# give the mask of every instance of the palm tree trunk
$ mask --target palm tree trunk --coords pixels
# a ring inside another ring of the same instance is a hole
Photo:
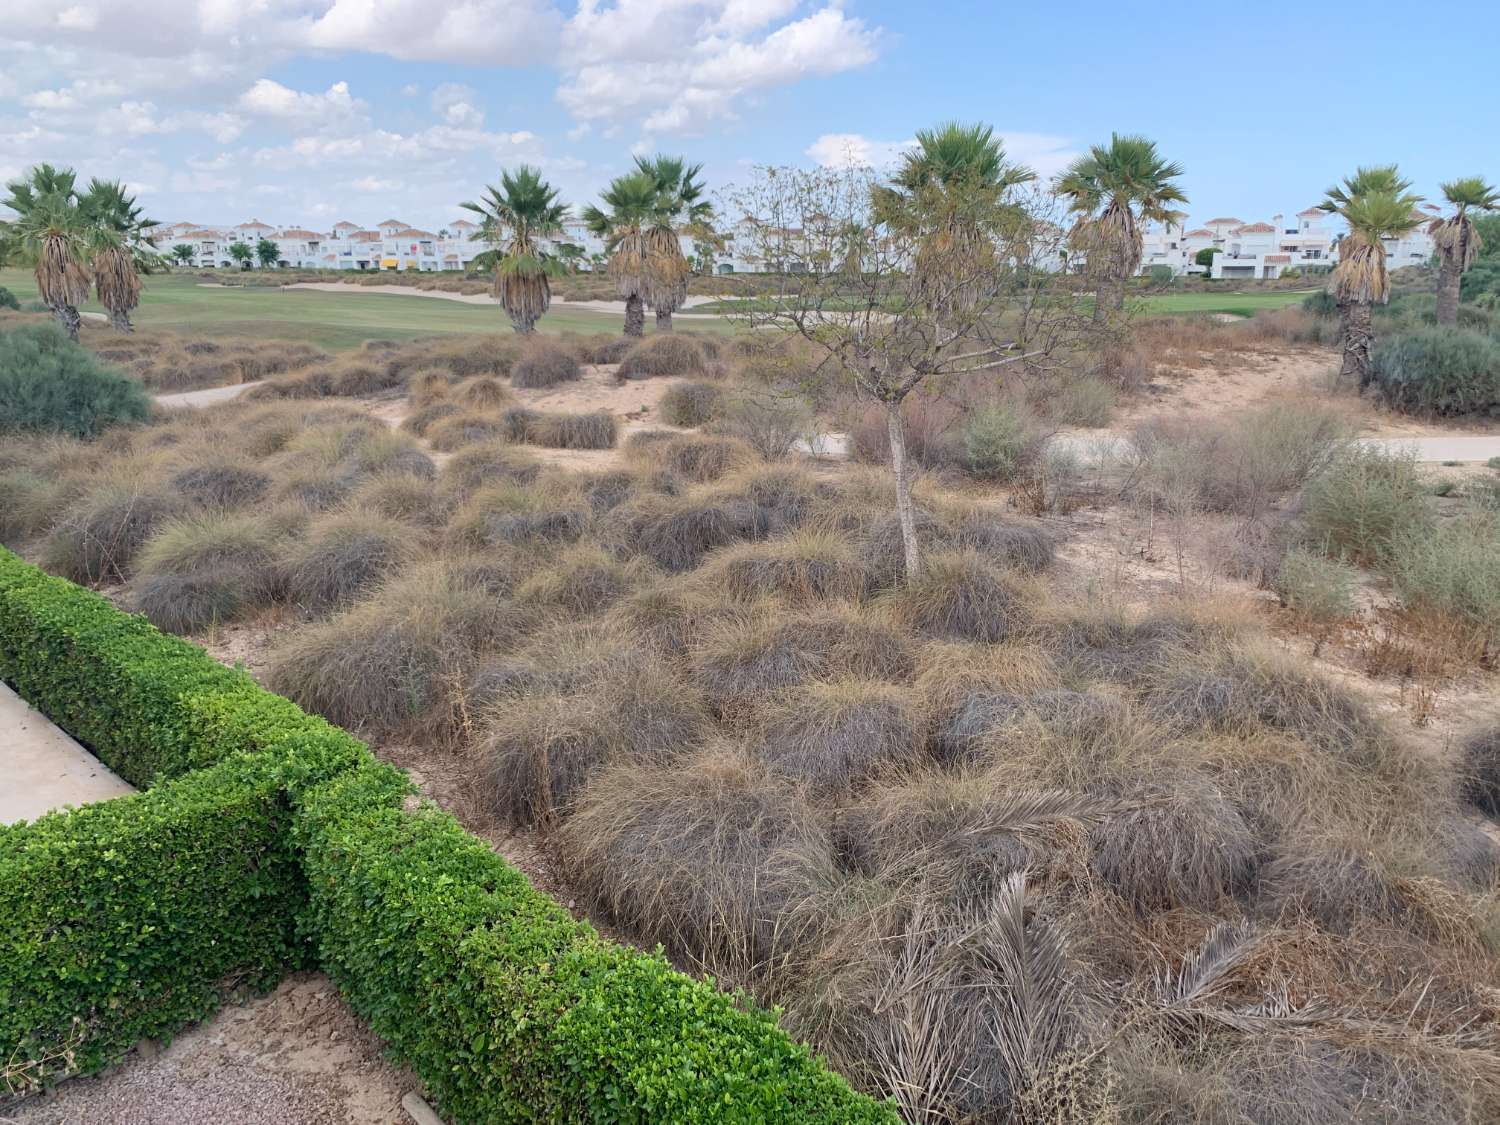
[[[897,509],[902,538],[906,575],[909,583],[920,575],[921,563],[915,525],[915,517],[911,489],[910,471],[900,401],[886,403],[888,435],[892,467],[896,483]]]
[[[1465,248],[1461,245],[1441,251],[1436,300],[1436,324],[1453,326],[1457,324],[1462,272],[1460,268]]]
[[[110,309],[109,313],[111,326],[117,331],[125,333],[133,333],[133,327],[129,317],[128,310],[120,309]]]
[[[1352,302],[1348,305],[1344,323],[1342,364],[1340,374],[1341,380],[1347,377],[1355,380],[1360,390],[1364,390],[1372,380],[1371,347],[1373,336],[1370,304],[1363,302]]]
[[[639,295],[632,294],[626,298],[624,329],[625,336],[642,337],[644,328],[644,305]]]
[[[52,307],[52,311],[59,324],[74,342],[78,339],[81,322],[81,317],[76,307],[65,304],[57,304]]]
[[[655,310],[655,316],[656,330],[659,332],[669,332],[673,331],[673,312],[669,309],[661,309],[659,308]]]

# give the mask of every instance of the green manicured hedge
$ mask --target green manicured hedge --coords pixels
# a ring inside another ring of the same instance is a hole
[[[374,760],[361,742],[109,603],[0,549],[0,677],[147,792],[0,829],[0,1062],[23,1066],[18,1080],[33,1084],[106,1065],[142,1036],[165,1036],[211,1010],[226,983],[265,986],[314,954],[362,1015],[419,1074],[450,1121],[739,1122],[896,1122],[894,1111],[854,1092],[752,1004],[673,970],[663,959],[604,941],[435,807],[404,808],[412,787],[399,772]]]
[[[14,1082],[34,1086],[74,1071],[91,1072],[115,1060],[142,1037],[165,1036],[214,1009],[225,984],[267,988],[305,957],[306,944],[297,939],[296,921],[306,901],[306,883],[289,843],[287,783],[347,766],[347,757],[306,755],[286,764],[263,754],[237,757],[138,794],[0,829],[0,1054],[22,1067]]]
[[[530,885],[524,877],[437,808],[403,812],[391,778],[356,770],[306,793],[295,826],[310,885],[309,929],[317,935],[319,959],[358,1012],[424,1079],[444,1118],[452,1122],[896,1122],[894,1111],[859,1094],[783,1033],[771,1015],[672,969],[663,958],[610,944]]]
[[[158,631],[143,618],[122,613],[102,597],[27,564],[12,553],[0,549],[0,678],[90,749],[125,780],[142,787],[215,763],[229,754],[272,747],[295,735],[358,745],[348,734],[260,687],[243,671],[224,667],[196,646]]]

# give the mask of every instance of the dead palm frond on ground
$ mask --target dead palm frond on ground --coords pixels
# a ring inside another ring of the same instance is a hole
[[[517,334],[530,334],[550,306],[549,273],[557,268],[552,258],[541,248],[541,240],[560,233],[568,209],[558,201],[558,191],[541,178],[540,170],[523,164],[515,172],[503,171],[499,188],[490,186],[481,202],[464,202],[462,206],[480,216],[483,222],[474,237],[496,247],[475,258],[478,265],[494,269],[492,292],[508,313]]]

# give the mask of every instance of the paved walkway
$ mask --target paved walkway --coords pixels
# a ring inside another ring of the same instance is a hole
[[[242,393],[261,384],[262,380],[255,381],[198,390],[153,396],[157,405],[168,408],[185,407],[200,407],[237,398]]]
[[[1358,444],[1383,448],[1389,451],[1412,451],[1420,463],[1458,462],[1481,463],[1500,456],[1500,435],[1440,435],[1424,437],[1379,438],[1371,437],[1357,439]],[[1051,440],[1051,446],[1086,460],[1098,459],[1105,456],[1118,457],[1130,452],[1131,441],[1126,435],[1106,430],[1057,434]]]
[[[131,793],[136,791],[4,684],[0,684],[0,765],[5,771],[5,782],[0,787],[0,824],[32,819],[65,805],[81,805]]]

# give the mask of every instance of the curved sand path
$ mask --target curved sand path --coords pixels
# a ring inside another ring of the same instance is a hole
[[[285,289],[303,289],[327,292],[354,292],[442,299],[469,304],[490,305],[498,304],[497,299],[488,294],[467,294],[435,290],[427,290],[408,285],[367,285],[351,282],[296,282],[279,287]],[[564,309],[612,312],[623,314],[625,305],[624,300],[569,300],[557,299],[552,301],[552,306]],[[719,298],[705,296],[688,296],[679,312],[692,315],[717,317],[721,314],[690,314],[693,307],[714,302]],[[217,283],[199,283],[206,287],[227,287]]]

